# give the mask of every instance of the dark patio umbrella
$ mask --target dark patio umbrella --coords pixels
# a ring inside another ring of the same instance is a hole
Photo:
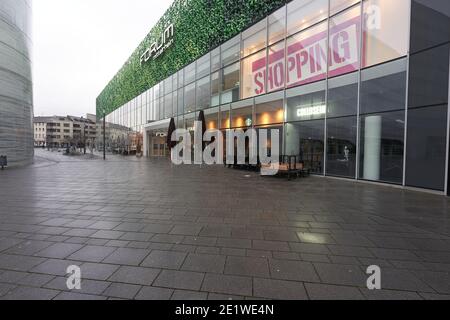
[[[176,142],[171,139],[172,138],[172,134],[176,131],[175,119],[173,118],[171,118],[168,130],[167,143],[167,145],[170,150],[174,148],[176,146]]]
[[[206,120],[205,115],[203,109],[199,114],[198,121],[202,123],[202,137],[203,137],[207,130],[206,124]],[[206,143],[204,141],[202,149],[204,151],[206,147]]]

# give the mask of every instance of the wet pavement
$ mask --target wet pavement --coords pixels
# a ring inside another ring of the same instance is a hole
[[[143,159],[109,156],[106,162],[96,159],[69,158],[57,153],[36,150],[36,164],[27,168],[0,170],[0,299],[320,299],[450,299],[450,201],[447,197],[402,189],[319,177],[312,177],[291,181],[215,166],[174,166],[166,159]],[[368,291],[366,269],[374,264],[381,268],[381,290]],[[67,266],[79,266],[81,270],[81,290],[68,290]]]

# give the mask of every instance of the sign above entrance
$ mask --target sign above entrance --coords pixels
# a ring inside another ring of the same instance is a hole
[[[170,24],[164,31],[158,39],[158,40],[151,44],[151,46],[142,54],[140,58],[141,66],[150,60],[150,59],[155,60],[159,57],[169,48],[173,45],[174,41],[174,25]]]

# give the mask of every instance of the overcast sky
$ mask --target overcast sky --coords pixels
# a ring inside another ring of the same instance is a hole
[[[101,91],[121,67],[135,49],[171,4],[173,0],[34,0],[33,5],[33,31],[34,105],[35,116],[48,115],[66,115],[83,116],[87,113],[95,113],[95,99]]]

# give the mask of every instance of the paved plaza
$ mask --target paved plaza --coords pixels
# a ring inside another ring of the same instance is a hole
[[[67,158],[57,153],[36,150],[36,164],[27,168],[0,170],[0,299],[236,299],[450,299],[450,201],[446,197],[396,188],[326,178],[312,177],[291,181],[215,166],[174,166],[166,159],[147,159],[108,157],[108,161]],[[373,264],[382,269],[382,290],[368,291],[366,268]],[[68,290],[66,270],[71,264],[82,268],[82,290]]]

